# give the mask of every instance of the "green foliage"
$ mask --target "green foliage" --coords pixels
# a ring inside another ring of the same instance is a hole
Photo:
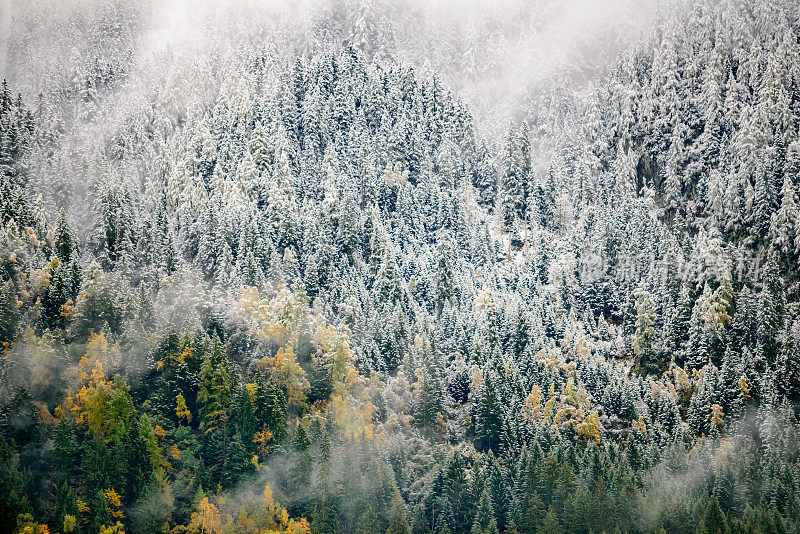
[[[568,83],[522,91],[531,102],[504,134],[480,140],[487,130],[426,66],[424,74],[392,61],[369,61],[384,45],[371,42],[403,10],[368,2],[331,6],[307,28],[315,41],[301,58],[295,53],[306,45],[269,30],[249,41],[247,25],[219,42],[204,61],[183,63],[175,54],[154,55],[152,69],[129,69],[144,31],[132,2],[53,14],[80,42],[64,60],[66,76],[24,69],[53,86],[31,111],[2,84],[0,104],[0,532],[136,532],[477,532],[793,532],[798,529],[800,360],[798,356],[800,220],[796,199],[800,167],[800,23],[791,0],[752,3],[700,1],[656,16],[657,30],[575,94]],[[35,49],[38,24],[21,5],[9,46],[21,55]],[[452,47],[448,66],[475,52]]]

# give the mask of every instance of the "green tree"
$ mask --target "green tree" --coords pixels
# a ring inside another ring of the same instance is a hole
[[[224,487],[232,487],[247,473],[253,469],[253,465],[250,460],[250,456],[242,441],[241,435],[237,431],[227,445],[224,462],[222,468],[221,478]]]
[[[0,344],[6,343],[10,343],[16,338],[21,322],[21,316],[16,287],[13,281],[8,280],[4,281],[0,281]]]
[[[656,332],[654,328],[656,320],[653,302],[649,292],[643,288],[639,288],[635,293],[636,303],[636,318],[633,344],[635,357],[641,370],[647,374],[658,374],[662,369],[664,362],[659,361],[658,353],[655,349]]]
[[[303,424],[299,422],[294,440],[293,447],[296,457],[290,469],[290,486],[294,491],[299,492],[310,486],[314,462],[310,452],[310,447],[311,443]]]
[[[498,526],[496,521],[494,509],[488,489],[485,489],[481,495],[478,505],[477,510],[471,531],[474,534],[499,534]]]
[[[703,523],[706,531],[710,534],[725,534],[727,530],[727,522],[726,517],[716,497],[713,495],[707,506],[703,520]]]
[[[398,492],[395,493],[388,516],[389,523],[386,534],[410,534],[411,532],[410,526],[406,518],[405,504],[402,498]]]

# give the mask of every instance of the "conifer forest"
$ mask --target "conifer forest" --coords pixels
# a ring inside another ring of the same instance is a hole
[[[267,534],[800,533],[800,2],[796,0],[7,0],[0,3],[0,387],[0,534]]]

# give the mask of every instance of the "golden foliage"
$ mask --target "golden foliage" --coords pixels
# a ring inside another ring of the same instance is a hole
[[[186,404],[185,399],[181,393],[178,393],[176,400],[176,416],[179,421],[185,421],[186,425],[190,423],[192,419],[192,416],[190,411]]]
[[[493,307],[494,305],[492,297],[491,292],[487,287],[483,287],[479,292],[475,299],[475,307],[479,310]]]
[[[194,528],[196,532],[203,534],[212,534],[221,531],[221,521],[220,514],[216,506],[205,496],[199,504],[197,512],[192,513],[190,527]]]
[[[281,533],[292,534],[310,534],[310,526],[307,520],[304,518],[297,520],[290,518],[286,509],[275,501],[272,491],[269,484],[266,484],[263,496],[263,501],[265,512],[263,519],[264,523],[262,532],[269,534],[277,534]]]
[[[593,440],[599,444],[601,440],[602,426],[600,423],[598,414],[596,411],[592,411],[582,422],[577,425],[578,436],[582,439],[589,440]]]
[[[62,529],[65,534],[69,534],[72,533],[77,525],[77,521],[75,515],[65,515]]]
[[[370,402],[379,396],[383,386],[377,376],[367,378],[359,374],[354,364],[354,353],[351,346],[349,329],[344,324],[336,325],[328,324],[319,305],[310,307],[304,292],[294,293],[282,286],[270,297],[262,297],[256,288],[244,288],[240,302],[242,313],[251,320],[252,329],[262,341],[266,354],[259,362],[261,369],[276,380],[287,393],[287,406],[298,414],[308,410],[307,398],[310,387],[306,372],[297,360],[296,353],[301,338],[309,339],[316,350],[311,361],[318,368],[328,372],[333,386],[333,392],[329,401],[310,408],[312,413],[322,414],[346,435],[371,440],[382,439],[381,433],[376,432],[372,419],[374,405]],[[256,437],[259,441],[259,454],[266,454],[271,435],[262,434]]]
[[[249,398],[251,403],[255,402],[256,397],[258,388],[258,385],[255,383],[246,383],[245,386],[247,390]]]
[[[34,406],[36,407],[40,422],[46,425],[50,425],[56,422],[56,419],[50,413],[46,404],[38,401],[34,401]]]
[[[263,430],[255,433],[253,440],[257,445],[258,456],[262,457],[266,457],[270,450],[269,442],[273,437],[273,433],[268,430]]]
[[[722,407],[718,404],[713,404],[711,407],[711,423],[714,428],[717,429],[721,428],[723,426],[724,422],[723,423],[724,413]]]
[[[576,356],[581,357],[585,357],[589,355],[591,351],[588,343],[585,337],[581,336],[576,339],[576,340],[573,346],[573,350]]]
[[[87,345],[85,357],[81,359],[81,371],[85,373],[87,368],[91,368],[95,362],[99,362],[102,366],[113,369],[117,367],[121,361],[121,349],[118,343],[110,346],[103,333],[97,334],[91,333]]]
[[[122,510],[121,496],[112,488],[103,491],[105,496],[108,510],[110,515],[113,519],[121,519],[125,516]]]
[[[99,534],[125,534],[124,528],[121,522],[116,522],[115,524],[102,526],[99,531]]]
[[[17,529],[15,532],[18,534],[50,534],[49,528],[47,525],[36,522],[31,514],[20,514],[17,519]]]
[[[83,384],[80,390],[76,393],[70,392],[62,404],[59,413],[67,413],[72,416],[76,424],[88,426],[97,439],[109,440],[121,426],[127,424],[134,411],[133,402],[126,389],[106,378],[106,374],[101,360],[106,358],[98,354],[106,350],[102,346],[104,339],[101,334],[94,339],[94,345],[87,347],[87,355],[82,358],[79,364],[80,374],[80,379]]]
[[[272,296],[261,296],[256,288],[244,288],[240,302],[242,312],[250,321],[252,329],[261,340],[265,354],[259,361],[260,368],[279,384],[287,394],[287,405],[297,418],[302,414],[330,425],[344,437],[375,443],[384,439],[384,427],[377,428],[373,420],[377,402],[385,386],[376,373],[368,377],[361,375],[355,367],[355,355],[351,345],[349,328],[343,324],[328,324],[317,301],[311,308],[304,292],[293,293],[281,286]],[[311,407],[306,404],[310,387],[306,372],[296,359],[300,339],[308,339],[313,346],[312,364],[316,369],[328,373],[333,390],[329,399],[316,401]],[[258,466],[258,459],[267,455],[271,446],[272,433],[260,431],[253,439],[258,444],[257,456],[252,460]],[[247,388],[252,398],[255,394],[255,385]]]
[[[743,375],[738,379],[737,385],[740,391],[743,398],[747,401],[752,400],[752,398],[750,395],[750,389],[747,383],[746,377]]]
[[[539,421],[542,417],[541,406],[540,406],[542,394],[538,385],[533,385],[530,394],[526,397],[525,406],[525,415],[529,421]]]
[[[332,381],[335,387],[342,384],[351,366],[353,355],[350,343],[349,332],[345,324],[338,327],[320,322],[314,334],[315,343],[319,349],[316,357],[317,361],[330,370]]]
[[[258,335],[266,341],[277,343],[284,346],[293,346],[297,344],[299,333],[299,329],[302,325],[305,313],[307,313],[307,300],[304,295],[294,294],[285,287],[280,287],[274,296],[270,300],[262,299],[256,287],[249,287],[243,289],[240,305],[245,315],[254,320],[254,327]]]
[[[694,391],[694,385],[692,380],[686,371],[679,367],[674,367],[673,374],[674,385],[671,389],[677,400],[678,400],[688,406],[688,404]],[[694,377],[696,380],[697,376]]]
[[[647,427],[645,421],[641,415],[638,420],[632,422],[632,426],[634,430],[640,433],[645,436],[647,435]]]
[[[592,412],[586,417],[585,413],[589,403],[589,395],[580,383],[576,383],[576,379],[570,375],[562,392],[556,392],[555,384],[551,384],[548,394],[548,398],[541,411],[541,419],[556,429],[569,430],[577,432],[578,437],[582,439],[592,439],[599,442],[602,430],[597,412]]]
[[[60,315],[68,319],[72,318],[74,314],[75,310],[75,306],[73,300],[69,298],[64,304],[60,306],[59,311]]]
[[[305,408],[307,395],[310,385],[305,371],[297,361],[293,348],[289,347],[280,347],[274,356],[264,356],[259,362],[262,368],[278,381],[278,382],[285,390],[287,394],[287,403],[290,407],[299,408]]]

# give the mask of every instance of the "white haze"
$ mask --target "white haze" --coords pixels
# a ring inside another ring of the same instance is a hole
[[[437,72],[449,87],[470,105],[479,125],[490,138],[505,130],[509,120],[526,113],[520,106],[539,90],[560,82],[571,90],[584,88],[614,63],[620,52],[642,37],[664,5],[664,0],[499,0],[491,2],[472,0],[404,0],[400,2],[372,1],[369,5],[380,23],[372,28],[371,40],[387,42],[385,55],[427,72]],[[330,43],[320,36],[319,24],[348,17],[364,8],[365,2],[357,0],[181,0],[153,1],[130,0],[129,7],[141,12],[143,28],[137,37],[134,67],[148,65],[147,69],[169,68],[169,64],[151,60],[164,54],[180,54],[187,58],[202,56],[226,44],[234,50],[239,43],[262,40],[287,56],[338,43],[346,35],[333,33]],[[125,2],[101,2],[94,0],[6,0],[2,5],[2,37],[0,41],[3,75],[27,96],[53,90],[52,85],[67,76],[72,58],[85,56],[85,51],[77,49],[93,36],[80,34],[81,21],[111,4],[125,6]]]

